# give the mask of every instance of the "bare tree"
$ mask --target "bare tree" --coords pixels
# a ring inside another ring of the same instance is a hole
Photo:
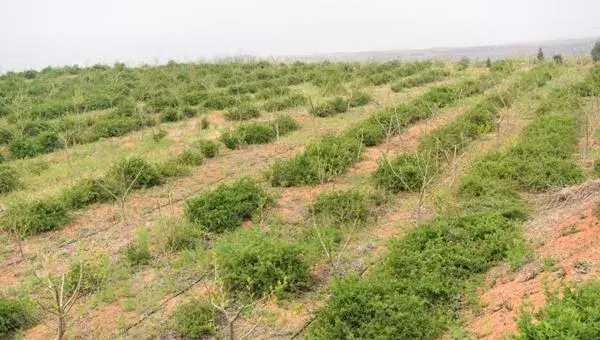
[[[80,291],[83,274],[83,264],[80,263],[79,277],[77,283],[73,292],[67,292],[65,284],[65,275],[62,273],[59,283],[49,275],[47,278],[48,286],[51,293],[51,303],[43,303],[36,299],[36,303],[42,308],[42,310],[55,316],[56,317],[57,327],[56,340],[60,340],[63,339],[66,329],[66,318],[74,305],[80,296]],[[34,270],[34,275],[37,277]]]
[[[107,187],[102,181],[96,181],[97,184],[110,195],[116,200],[120,208],[121,214],[122,222],[126,221],[125,204],[127,197],[144,169],[142,165],[134,178],[130,183],[125,183],[125,175],[126,174],[122,173],[122,179],[120,182],[121,186],[120,191],[116,192]]]
[[[397,172],[394,166],[386,155],[382,153],[382,157],[385,163],[389,168],[393,176],[398,179],[405,188],[410,191],[417,191],[414,189],[418,189],[418,199],[415,214],[416,212],[416,224],[419,225],[421,220],[421,213],[429,186],[434,180],[436,175],[439,171],[439,169],[437,157],[432,157],[430,150],[427,154],[421,153],[417,153],[417,161],[418,173],[420,184],[419,188],[414,188],[411,184],[407,182],[403,175]]]

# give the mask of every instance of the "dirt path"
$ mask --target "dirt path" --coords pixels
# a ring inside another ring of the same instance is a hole
[[[538,197],[536,203],[542,206],[524,226],[527,238],[532,242],[534,249],[534,260],[513,273],[506,264],[495,268],[487,275],[481,294],[482,307],[480,313],[469,317],[468,328],[476,339],[494,340],[505,339],[517,330],[517,320],[523,305],[536,309],[545,304],[545,287],[556,288],[566,281],[584,281],[600,274],[600,224],[593,211],[600,200],[600,181],[590,181],[578,187],[565,189],[559,193]],[[557,197],[563,196],[565,201],[558,202]]]

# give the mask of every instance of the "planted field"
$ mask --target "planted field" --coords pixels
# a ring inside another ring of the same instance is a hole
[[[184,64],[133,68],[99,65],[89,68],[67,67],[1,75],[0,79],[0,336],[45,339],[59,335],[68,338],[116,338],[399,339],[467,338],[479,336],[495,338],[510,334],[529,340],[550,335],[596,334],[598,327],[564,322],[564,318],[598,320],[590,304],[600,290],[594,280],[582,286],[571,283],[571,274],[555,279],[556,292],[549,295],[547,308],[541,302],[512,318],[521,320],[505,330],[485,332],[485,321],[497,317],[486,305],[497,286],[488,279],[503,267],[505,278],[541,262],[547,248],[531,239],[529,226],[557,205],[600,202],[600,188],[595,184],[600,68],[584,61],[526,63],[518,60],[503,60],[490,65],[440,62]],[[586,281],[597,274],[594,252],[575,266]],[[522,296],[512,296],[514,305],[525,305]],[[557,271],[562,259],[544,269]]]

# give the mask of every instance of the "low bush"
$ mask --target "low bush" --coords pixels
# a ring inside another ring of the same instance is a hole
[[[405,89],[424,85],[425,84],[441,80],[448,76],[449,72],[445,70],[437,69],[430,69],[422,73],[403,79],[391,86],[391,90],[394,92],[399,92]]]
[[[44,200],[37,200],[29,202],[18,202],[8,208],[0,220],[0,224],[4,230],[8,231],[17,232],[21,234],[37,234],[58,229],[70,222],[71,218],[65,206],[61,201],[54,199],[48,199]]]
[[[0,164],[0,194],[4,194],[12,191],[17,188],[20,184],[17,171],[13,167],[6,165]]]
[[[370,95],[366,93],[362,92],[358,91],[360,92],[352,93],[348,101],[348,105],[351,107],[356,107],[363,106],[369,103],[372,99]]]
[[[210,123],[207,117],[205,116],[201,118],[200,127],[203,130],[209,129]]]
[[[330,181],[334,177],[339,174],[344,172],[348,167],[358,161],[362,150],[360,142],[350,137],[342,136],[327,135],[318,141],[312,142],[307,145],[304,153],[293,158],[276,162],[267,172],[267,177],[273,186],[288,186],[310,184],[316,184],[320,182]]]
[[[242,140],[247,144],[265,144],[273,142],[277,136],[277,132],[274,126],[270,124],[266,123],[257,123],[250,123],[241,125],[238,129],[237,132]]]
[[[327,135],[317,142],[311,142],[306,146],[304,154],[310,160],[313,169],[318,177],[325,181],[329,181],[335,176],[344,172],[351,165],[359,160],[362,149],[362,147],[358,141],[347,137],[342,137],[331,135]]]
[[[34,138],[28,137],[19,137],[12,139],[9,145],[9,149],[13,157],[18,159],[34,157],[42,153],[43,149],[41,145]]]
[[[189,148],[184,150],[181,154],[177,156],[177,163],[182,165],[189,166],[198,166],[204,163],[204,156],[201,150],[197,150],[196,148]]]
[[[251,217],[259,208],[263,207],[267,200],[267,196],[261,187],[257,185],[254,181],[248,178],[243,178],[230,185],[222,185],[213,191],[205,192],[192,199],[188,200],[186,208],[186,216],[189,221],[209,231],[218,233],[237,228],[242,224],[243,220]]]
[[[309,160],[303,153],[290,159],[276,161],[269,169],[266,173],[266,177],[270,182],[272,186],[288,187],[298,185],[310,185],[319,183],[318,175],[314,170]]]
[[[159,117],[161,122],[176,122],[185,118],[185,115],[178,109],[174,107],[168,107],[163,110],[160,113]]]
[[[145,126],[151,126],[155,124],[151,119],[142,119],[139,117],[116,117],[114,118],[109,118],[96,121],[92,127],[93,133],[99,137],[104,137],[104,138],[121,136],[132,131],[138,130]]]
[[[108,202],[116,199],[112,194],[118,194],[115,189],[108,183],[101,179],[83,179],[78,182],[69,188],[63,191],[61,199],[69,209],[79,209],[95,203]]]
[[[152,255],[150,249],[150,236],[147,229],[141,229],[138,231],[138,235],[137,240],[130,243],[125,247],[124,251],[124,255],[127,262],[130,266],[136,267],[141,266],[148,265],[152,259]]]
[[[368,217],[368,211],[364,197],[358,190],[351,190],[350,191],[328,192],[320,194],[313,202],[310,210],[322,221],[332,223],[336,225],[344,225],[361,224],[365,223]]]
[[[5,338],[10,338],[11,334],[21,329],[23,329],[34,324],[38,319],[36,315],[33,311],[34,307],[32,303],[23,300],[17,299],[0,297],[0,337]]]
[[[600,309],[597,302],[600,298],[600,284],[596,281],[566,286],[562,291],[562,299],[557,293],[549,291],[547,295],[547,304],[535,313],[525,310],[518,319],[518,334],[514,337],[519,340],[540,339],[595,339],[600,338]]]
[[[209,95],[205,100],[203,104],[205,108],[211,109],[222,110],[232,107],[237,103],[236,97],[225,94],[217,94],[215,95]]]
[[[304,106],[308,103],[308,99],[302,95],[298,94],[294,94],[284,97],[274,98],[270,99],[263,104],[263,110],[273,112],[281,111],[287,109],[291,108]]]
[[[235,133],[231,131],[224,131],[219,138],[219,139],[226,147],[233,150],[234,149],[238,149],[240,146],[241,142],[241,138]]]
[[[216,245],[215,249],[218,265],[226,288],[231,292],[252,298],[259,298],[271,293],[294,293],[308,288],[311,282],[308,265],[301,258],[299,249],[276,238],[252,230],[233,234],[225,240]]]
[[[80,287],[79,292],[83,295],[91,294],[101,289],[108,279],[111,271],[110,259],[106,253],[95,253],[90,256],[81,262],[75,262],[71,264],[67,273],[65,276],[65,291],[70,293],[66,295],[69,295],[76,290],[78,282],[80,282]]]
[[[299,129],[301,125],[295,120],[291,117],[286,115],[278,115],[275,120],[272,124],[275,128],[280,136],[286,135],[290,133]]]
[[[201,243],[204,237],[204,231],[196,225],[185,221],[167,221],[163,226],[163,230],[161,234],[164,236],[164,247],[169,251],[180,251],[186,249],[194,249]]]
[[[183,339],[193,340],[198,339],[202,339],[214,333],[217,323],[217,316],[213,307],[209,301],[192,299],[177,306],[173,311],[171,317],[174,328]]]
[[[164,179],[157,170],[156,167],[150,164],[140,157],[119,158],[108,171],[106,175],[106,181],[108,182],[115,183],[113,187],[118,189],[120,193],[124,193],[129,188],[133,189],[148,188],[164,183]]]
[[[164,162],[155,165],[154,167],[159,177],[164,180],[171,178],[183,176],[188,175],[191,173],[189,165],[182,164],[179,158],[175,158],[173,159],[169,159]]]
[[[158,142],[162,140],[167,136],[167,132],[163,129],[161,128],[159,128],[152,131],[152,137],[153,141],[158,143]]]
[[[337,97],[324,102],[325,103],[317,104],[311,108],[310,113],[318,117],[327,117],[331,116],[348,111],[349,105],[348,100],[342,97]]]
[[[360,280],[354,276],[343,281],[334,284],[331,289],[332,296],[329,301],[326,308],[321,308],[317,312],[315,321],[311,324],[308,330],[307,339],[434,339],[444,333],[444,322],[432,314],[430,305],[425,299],[398,291],[390,282],[380,282],[374,279]]]
[[[248,120],[254,118],[258,118],[260,115],[260,111],[255,107],[247,104],[245,105],[241,105],[236,107],[229,110],[224,113],[224,117],[229,120],[237,120],[239,121],[244,120]]]
[[[7,127],[0,127],[0,145],[10,144],[14,136],[14,135],[11,129]]]
[[[377,186],[393,193],[397,193],[401,191],[419,191],[428,177],[432,175],[436,160],[426,155],[409,153],[402,153],[392,160],[380,160],[378,169],[373,173],[373,178]]]
[[[195,143],[195,144],[206,158],[213,158],[217,156],[219,152],[219,146],[215,141],[209,140],[201,140]]]

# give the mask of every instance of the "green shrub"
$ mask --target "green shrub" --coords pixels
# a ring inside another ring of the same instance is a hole
[[[223,281],[227,290],[247,297],[260,298],[269,293],[288,292],[292,293],[309,288],[310,282],[309,266],[301,259],[299,249],[276,238],[252,230],[241,233],[237,233],[222,241],[216,247],[216,254]]]
[[[108,202],[113,200],[116,198],[112,194],[117,194],[115,188],[112,187],[102,179],[83,179],[78,182],[69,188],[63,191],[61,199],[69,209],[79,209],[95,203]]]
[[[458,70],[466,70],[468,67],[470,63],[470,59],[466,57],[462,57],[458,63],[457,66]]]
[[[517,69],[518,69],[518,65],[515,61],[511,60],[497,60],[492,64],[490,68],[490,72],[493,72],[503,74],[509,74],[513,72]]]
[[[351,138],[327,135],[317,142],[311,142],[306,146],[304,154],[310,160],[311,166],[318,176],[325,181],[330,181],[333,177],[346,171],[348,167],[358,161],[362,150],[362,148],[359,142]]]
[[[237,132],[242,140],[247,144],[265,144],[273,142],[277,136],[277,132],[273,125],[266,123],[260,123],[257,122],[253,123],[249,123],[241,125],[238,129]]]
[[[327,101],[321,104],[318,104],[311,108],[310,113],[318,117],[328,117],[339,113],[343,113],[348,111],[349,103],[345,98],[341,97],[337,97]]]
[[[381,160],[378,168],[373,175],[374,180],[377,186],[395,193],[402,191],[419,191],[427,177],[432,174],[435,164],[433,159],[420,154],[402,153],[391,161]]]
[[[125,247],[124,251],[124,255],[126,260],[129,265],[135,267],[139,266],[148,265],[152,259],[152,255],[150,249],[150,236],[147,229],[140,229],[138,232],[138,239],[130,243]]]
[[[186,105],[179,108],[180,115],[184,116],[185,117],[190,118],[194,117],[198,114],[198,110],[192,106]]]
[[[204,130],[208,129],[210,123],[207,117],[205,116],[203,117],[202,118],[200,124],[201,129]]]
[[[181,164],[179,157],[173,159],[169,159],[164,162],[154,165],[159,178],[165,179],[189,175],[191,171],[190,170],[189,165]]]
[[[549,292],[547,298],[547,304],[537,312],[524,311],[519,318],[518,327],[518,334],[514,337],[521,340],[532,339],[595,339],[600,338],[600,309],[597,302],[600,297],[600,284],[594,280],[590,282],[577,284],[565,287],[561,299],[555,292]]]
[[[194,299],[183,303],[175,308],[171,316],[175,329],[183,339],[202,339],[214,333],[217,322],[217,316],[211,302]]]
[[[362,92],[355,92],[357,93],[353,93],[348,102],[349,107],[356,107],[363,106],[367,104],[371,101],[371,97],[369,94]]]
[[[177,163],[182,165],[191,166],[198,166],[204,163],[204,156],[201,150],[197,150],[194,148],[185,149],[181,154],[177,156]]]
[[[245,105],[238,106],[229,110],[224,113],[224,117],[229,120],[248,120],[254,118],[260,117],[260,111],[255,107],[247,104]]]
[[[361,193],[356,190],[349,190],[351,191],[329,192],[320,194],[313,202],[310,210],[319,218],[337,225],[342,224],[360,224],[365,223],[368,217],[368,212],[365,200]]]
[[[42,153],[43,149],[36,139],[29,137],[21,137],[12,139],[9,145],[9,149],[13,157],[17,159],[34,157]]]
[[[171,222],[167,221],[162,234],[165,236],[164,243],[165,248],[170,251],[180,251],[186,249],[194,249],[202,242],[204,235],[204,230],[191,223],[184,221]]]
[[[0,194],[4,194],[9,192],[15,189],[19,186],[19,181],[17,171],[12,167],[8,165],[0,165]]]
[[[95,121],[93,127],[92,125],[92,130],[97,136],[106,138],[111,137],[116,137],[121,136],[129,132],[138,130],[145,126],[150,126],[154,124],[151,120],[147,119],[141,119],[138,117],[122,117],[120,118],[112,118],[99,120]]]
[[[266,173],[267,178],[272,186],[290,187],[296,185],[307,185],[320,183],[319,182],[318,174],[312,168],[312,166],[307,158],[303,153],[290,159],[276,161],[269,169]]]
[[[392,244],[386,263],[386,274],[393,278],[397,278],[398,284],[404,287],[403,291],[425,298],[432,304],[438,304],[456,308],[453,304],[457,294],[461,288],[458,283],[469,278],[474,274],[483,273],[500,261],[506,259],[510,250],[520,238],[520,231],[513,222],[494,212],[448,214],[441,216],[430,222],[423,224]]]
[[[13,138],[13,133],[9,128],[5,127],[0,127],[0,145],[10,144]]]
[[[94,253],[90,257],[85,259],[81,262],[73,262],[70,266],[65,278],[65,291],[70,293],[74,292],[81,277],[79,293],[83,295],[91,294],[101,289],[108,279],[111,271],[110,264],[110,260],[107,254],[103,253]]]
[[[226,95],[210,95],[204,102],[204,107],[210,109],[223,110],[230,107],[234,106],[236,103],[236,99],[234,96]]]
[[[0,337],[10,338],[11,333],[21,329],[24,329],[38,321],[36,316],[32,311],[33,307],[32,304],[26,301],[17,299],[0,297]]]
[[[248,178],[243,178],[230,185],[222,185],[212,191],[203,193],[192,199],[187,202],[186,211],[187,220],[209,231],[218,233],[237,228],[242,224],[243,220],[251,217],[260,208],[264,205],[267,199],[266,195],[263,190],[252,180]]]
[[[369,147],[378,145],[385,139],[388,134],[390,135],[394,132],[394,127],[386,127],[381,124],[375,119],[367,119],[355,125],[346,132],[347,135],[357,140],[361,140],[364,145]]]
[[[272,165],[267,172],[267,177],[273,186],[288,186],[310,184],[314,184],[324,181],[330,181],[333,177],[346,171],[348,167],[358,161],[362,150],[360,142],[350,137],[342,136],[327,135],[320,140],[308,144],[304,153],[293,158],[285,160],[279,161]]]
[[[280,136],[286,135],[290,133],[299,129],[301,125],[295,120],[291,117],[286,115],[278,115],[273,123],[272,123]]]
[[[241,141],[240,137],[237,134],[230,131],[224,131],[219,138],[221,142],[227,146],[227,148],[232,149],[236,149],[240,147]]]
[[[19,202],[9,207],[0,221],[3,229],[9,231],[16,231],[22,234],[38,234],[44,232],[55,230],[69,223],[71,219],[67,209],[61,201],[53,199],[39,200],[28,202]]]
[[[135,101],[131,100],[126,100],[122,102],[113,110],[113,115],[119,117],[133,117],[136,113],[136,105]]]
[[[172,107],[168,107],[166,108],[160,112],[160,121],[163,122],[175,122],[183,119],[186,117],[176,108]]]
[[[308,99],[302,95],[298,94],[293,94],[286,97],[277,98],[273,98],[267,101],[263,105],[263,110],[273,112],[280,111],[291,108],[303,106],[308,103]]]
[[[438,69],[432,69],[426,71],[421,74],[418,74],[411,77],[405,78],[401,80],[395,84],[390,87],[393,92],[399,92],[405,89],[420,86],[429,83],[441,80],[448,76],[449,72],[444,70]]]
[[[352,277],[334,284],[331,289],[332,295],[326,306],[317,311],[315,320],[308,329],[307,339],[433,339],[439,337],[444,331],[442,320],[438,320],[431,312],[431,307],[425,299],[396,290],[389,282],[382,282],[372,279],[362,280]]]
[[[213,158],[217,156],[219,152],[219,146],[215,141],[209,140],[201,140],[195,143],[206,158]]]
[[[157,129],[152,131],[152,137],[153,141],[158,143],[160,141],[166,137],[167,133],[164,129],[160,128]]]
[[[130,187],[133,189],[147,188],[162,184],[165,181],[157,170],[155,166],[149,164],[143,159],[139,157],[119,158],[108,171],[106,175],[107,182],[115,183],[115,188],[116,188],[123,193]]]

